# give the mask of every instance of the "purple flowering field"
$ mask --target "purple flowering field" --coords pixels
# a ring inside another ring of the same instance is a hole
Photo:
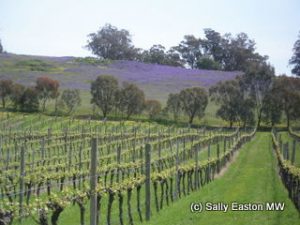
[[[239,72],[230,72],[194,69],[188,69],[163,65],[147,64],[139,62],[122,60],[120,61],[114,61],[110,63],[101,65],[94,65],[78,62],[72,57],[53,57],[31,56],[25,56],[9,54],[0,54],[0,79],[9,78],[17,82],[29,85],[34,85],[35,79],[40,76],[45,75],[55,79],[59,80],[62,88],[74,88],[88,92],[90,88],[90,81],[95,80],[98,75],[112,75],[119,79],[120,84],[124,81],[133,82],[143,89],[147,98],[158,99],[165,102],[169,93],[173,93],[178,92],[184,88],[196,86],[209,87],[220,81],[232,79],[241,73]],[[18,66],[18,62],[24,60],[40,60],[50,65],[49,71],[38,71]]]

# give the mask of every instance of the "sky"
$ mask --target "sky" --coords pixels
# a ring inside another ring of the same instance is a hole
[[[198,37],[204,37],[203,28],[211,28],[223,34],[229,32],[235,35],[241,32],[247,33],[250,38],[255,40],[257,49],[260,54],[269,56],[269,61],[275,68],[277,74],[291,74],[288,62],[292,55],[292,49],[300,31],[300,0],[294,0],[174,0],[39,0],[0,0],[0,38],[5,51],[18,54],[58,56],[88,56],[92,54],[84,47],[88,39],[87,35],[96,31],[107,23],[111,24],[119,28],[126,29],[131,33],[133,43],[136,47],[147,49],[154,44],[161,44],[168,48],[178,44],[186,34],[192,34]]]

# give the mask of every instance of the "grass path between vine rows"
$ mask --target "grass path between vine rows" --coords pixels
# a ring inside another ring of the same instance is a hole
[[[202,225],[231,224],[276,225],[293,225],[300,224],[300,220],[299,215],[293,204],[289,198],[287,191],[284,187],[278,175],[276,159],[270,147],[270,133],[257,133],[255,138],[251,142],[244,145],[236,159],[229,167],[224,175],[201,189],[178,201],[160,211],[159,214],[155,214],[148,223],[142,223],[154,225],[160,224],[167,225]],[[236,211],[220,212],[204,211],[201,213],[190,213],[190,207],[191,202],[214,202],[216,203],[221,202],[231,204],[231,202],[250,203],[285,202],[285,207],[283,211]]]

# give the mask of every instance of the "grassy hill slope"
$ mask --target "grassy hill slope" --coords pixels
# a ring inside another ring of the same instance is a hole
[[[237,76],[241,72],[230,72],[192,69],[188,69],[162,65],[148,64],[132,61],[103,61],[92,59],[86,59],[71,57],[60,57],[32,56],[8,54],[0,54],[0,79],[6,78],[10,78],[14,81],[28,85],[34,85],[35,79],[40,76],[46,75],[60,81],[62,88],[77,88],[85,92],[89,92],[90,88],[90,81],[95,80],[98,75],[112,75],[119,79],[120,83],[124,81],[133,82],[143,89],[147,98],[158,99],[164,103],[169,93],[174,93],[188,87],[197,86],[209,87],[217,83],[218,81],[232,79]]]

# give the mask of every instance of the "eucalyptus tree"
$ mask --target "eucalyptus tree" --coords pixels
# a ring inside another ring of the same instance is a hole
[[[91,94],[92,96],[91,103],[94,104],[100,108],[102,112],[104,117],[106,117],[108,113],[112,111],[116,104],[116,94],[118,91],[118,82],[116,78],[112,76],[108,75],[99,75],[96,80],[91,83]]]
[[[293,55],[290,60],[289,63],[291,65],[293,65],[292,71],[291,72],[296,75],[299,76],[300,76],[300,33],[299,31],[298,39],[294,44],[293,51]]]
[[[196,115],[200,118],[204,117],[204,113],[208,103],[208,96],[207,92],[204,88],[198,87],[192,87],[194,88],[189,88],[182,90],[179,94],[181,105],[183,111],[189,118],[189,122],[190,126],[192,124],[195,117]]]

